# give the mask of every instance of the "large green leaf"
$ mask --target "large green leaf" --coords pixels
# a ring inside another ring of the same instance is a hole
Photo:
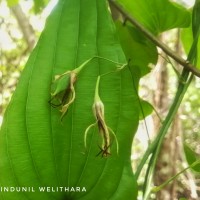
[[[91,57],[98,55],[122,63],[127,63],[115,32],[115,28],[111,19],[106,0],[61,0],[48,19],[44,30],[37,45],[32,53],[24,70],[19,83],[6,112],[0,134],[0,186],[14,187],[19,186],[34,187],[35,192],[0,192],[0,199],[7,200],[34,200],[38,199],[47,200],[79,199],[84,200],[96,199],[101,200],[110,199],[114,200],[129,199],[136,199],[137,193],[137,187],[130,163],[131,143],[138,124],[139,113],[138,98],[133,84],[132,75],[127,67],[121,71],[102,76],[100,84],[99,94],[105,106],[105,118],[107,125],[111,127],[116,134],[119,145],[119,151],[117,156],[115,140],[111,148],[111,155],[107,157],[95,156],[99,151],[99,134],[97,128],[91,129],[87,139],[88,147],[87,152],[84,147],[84,133],[87,127],[96,120],[92,112],[92,108],[96,81],[98,75],[112,71],[116,69],[116,65],[103,59],[94,59],[79,74],[75,86],[76,98],[61,123],[60,119],[61,115],[59,109],[51,107],[48,102],[51,97],[51,88],[55,75],[64,73],[77,67]],[[87,192],[38,192],[38,186],[63,187],[85,187]]]
[[[189,26],[190,20],[190,15],[188,11],[184,8],[179,5],[168,0],[140,0],[136,1],[132,0],[116,0],[122,5],[123,5],[126,10],[141,23],[152,32],[152,33],[157,34],[170,29],[180,27],[185,27]]]
[[[151,62],[151,64],[155,64],[157,63],[158,55],[156,46],[150,41],[139,31],[130,25],[126,24],[126,26],[119,22],[117,22],[116,25],[122,47],[125,53],[127,60],[130,60],[130,65],[134,68],[138,68],[140,72],[140,76],[144,76],[146,74],[150,72],[150,68],[148,66]]]

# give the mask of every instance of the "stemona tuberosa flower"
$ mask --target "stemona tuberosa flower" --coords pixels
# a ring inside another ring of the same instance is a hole
[[[117,145],[117,153],[118,151],[118,144],[117,139],[114,132],[113,131],[110,127],[108,127],[105,121],[104,110],[104,105],[100,98],[99,93],[99,88],[100,76],[98,76],[98,77],[95,90],[95,95],[93,107],[93,112],[96,119],[96,122],[88,127],[85,132],[84,139],[85,143],[85,147],[87,147],[87,135],[89,131],[93,126],[97,125],[99,133],[102,139],[102,143],[100,148],[101,150],[97,155],[97,156],[101,154],[106,157],[111,154],[110,152],[111,142],[110,133],[113,135],[116,141]]]
[[[94,58],[91,58],[86,61],[77,68],[73,70],[69,71],[66,72],[60,75],[56,75],[55,78],[55,79],[52,85],[52,91],[51,95],[52,97],[50,101],[51,106],[55,108],[57,107],[60,108],[61,114],[61,121],[63,118],[68,110],[70,105],[74,102],[75,98],[75,84],[77,80],[77,77],[80,72],[86,64],[92,60]]]
[[[77,79],[77,75],[76,73],[72,71],[69,71],[59,76],[57,76],[56,75],[55,80],[52,86],[53,90],[52,95],[52,99],[51,97],[50,103],[54,108],[59,107],[62,114],[61,116],[61,120],[67,112],[70,105],[74,102],[75,96],[75,92],[74,85]]]
[[[89,62],[95,58],[100,59],[107,60],[105,61],[111,62],[117,65],[119,65],[116,70],[117,71],[118,71],[124,68],[127,64],[123,64],[113,61],[109,59],[98,56],[95,56],[87,60],[78,67],[73,70],[69,71],[66,72],[60,75],[56,75],[54,80],[52,86],[51,100],[49,102],[52,106],[53,107],[58,108],[56,107],[60,108],[61,113],[61,121],[67,112],[71,104],[74,102],[75,98],[75,84],[77,80],[77,77],[78,75],[81,71]],[[112,71],[108,73],[112,73],[116,71]]]

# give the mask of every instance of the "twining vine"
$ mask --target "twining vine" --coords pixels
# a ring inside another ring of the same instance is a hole
[[[179,78],[179,82],[178,89],[175,96],[174,100],[166,117],[154,141],[150,144],[142,158],[137,168],[135,175],[137,180],[146,162],[150,158],[147,170],[146,172],[144,185],[143,187],[144,199],[147,199],[150,191],[147,191],[147,187],[148,188],[152,179],[152,175],[154,171],[160,149],[165,136],[179,108],[183,98],[194,76],[200,77],[200,72],[195,66],[197,62],[197,47],[200,31],[200,26],[199,22],[200,18],[200,4],[198,0],[196,1],[193,9],[192,18],[193,41],[188,55],[187,60],[185,60],[174,52],[168,47],[160,41],[150,32],[144,27],[135,19],[119,4],[113,0],[109,0],[112,6],[114,6],[125,19],[125,21],[127,20],[135,27],[140,31],[151,41],[158,47],[162,49],[168,56],[172,58],[184,68]]]

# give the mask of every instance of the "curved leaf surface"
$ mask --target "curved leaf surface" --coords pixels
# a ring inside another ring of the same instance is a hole
[[[140,72],[140,75],[143,76],[150,72],[151,69],[147,66],[151,63],[151,64],[155,64],[157,63],[158,55],[157,49],[155,44],[154,44],[145,37],[142,33],[132,26],[128,24],[124,25],[118,21],[117,23],[116,21],[117,32],[118,32],[121,44],[127,59],[128,60],[130,60],[130,65],[134,68],[138,68]]]
[[[111,199],[115,200],[128,199],[136,199],[137,193],[137,188],[130,164],[131,143],[138,124],[139,115],[137,94],[134,88],[131,74],[128,68],[101,77],[99,92],[105,107],[105,120],[115,133],[119,144],[119,154],[116,153],[116,144],[114,140],[111,149],[111,156],[104,158],[95,155],[99,152],[100,139],[97,127],[92,128],[87,137],[88,147],[86,151],[84,147],[84,133],[87,127],[96,120],[92,112],[92,108],[97,77],[116,69],[117,65],[102,59],[93,59],[78,75],[75,85],[76,98],[61,122],[60,120],[61,114],[58,108],[54,108],[48,103],[51,98],[52,84],[55,76],[76,68],[88,59],[97,55],[122,63],[127,63],[116,35],[114,25],[111,19],[106,0],[61,0],[48,19],[44,30],[37,45],[31,55],[24,70],[19,83],[5,114],[0,136],[0,187],[33,187],[36,192],[0,192],[0,199],[5,200],[17,199],[24,200],[34,200],[38,199],[49,200],[79,199],[83,200],[94,199],[103,200]],[[61,191],[60,187],[86,187],[86,192],[75,192]],[[55,192],[40,192],[39,187],[48,186],[58,190]]]
[[[130,12],[132,16],[133,16],[147,28],[153,33],[157,35],[158,34],[164,31],[175,28],[180,27],[188,27],[190,23],[190,15],[188,11],[184,8],[178,4],[172,2],[168,0],[141,0],[137,1],[127,0],[118,0],[118,2],[122,4],[128,12]]]

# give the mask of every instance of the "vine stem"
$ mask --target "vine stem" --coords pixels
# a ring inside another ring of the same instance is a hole
[[[189,60],[185,60],[179,56],[167,46],[162,42],[158,40],[155,36],[144,27],[135,19],[130,15],[127,12],[120,4],[113,0],[109,0],[109,1],[125,18],[125,20],[127,20],[139,30],[150,40],[157,46],[161,48],[168,56],[172,58],[181,65],[184,69],[181,76],[185,81],[180,81],[183,79],[180,79],[179,86],[174,100],[169,111],[157,136],[153,142],[150,145],[143,156],[143,157],[139,165],[135,174],[136,178],[136,180],[139,176],[144,165],[151,154],[153,153],[153,154],[150,161],[155,162],[154,158],[158,156],[159,151],[160,147],[169,127],[175,116],[183,98],[185,93],[193,78],[193,75],[200,77],[200,71],[192,64],[188,62],[193,60],[189,54],[188,59]],[[197,42],[194,42],[191,49],[190,53],[194,55],[195,43]],[[192,74],[189,73],[191,72]]]
[[[125,17],[125,20],[127,20],[139,30],[150,40],[157,46],[163,50],[168,56],[172,58],[184,68],[185,68],[196,76],[199,77],[200,77],[200,72],[195,66],[188,62],[189,61],[182,58],[183,57],[178,56],[176,52],[172,51],[169,47],[159,40],[150,32],[137,21],[134,17],[127,13],[127,12],[120,4],[113,0],[109,0],[109,1],[113,6],[114,7]]]
[[[200,77],[200,72],[195,66],[197,62],[197,47],[200,31],[199,20],[198,22],[197,18],[200,8],[200,4],[198,4],[199,0],[196,0],[195,5],[193,11],[192,25],[193,31],[193,42],[191,46],[190,51],[188,55],[187,60],[185,60],[174,52],[170,48],[160,41],[150,32],[144,27],[136,20],[130,15],[127,12],[120,4],[113,0],[108,0],[125,18],[127,20],[139,30],[151,41],[157,46],[163,50],[168,56],[172,58],[183,67],[183,70],[179,80],[179,83],[176,95],[168,113],[158,133],[158,134],[154,140],[149,146],[143,156],[138,166],[135,174],[136,180],[137,180],[143,168],[149,157],[150,157],[147,170],[146,170],[143,190],[143,194],[144,200],[148,199],[148,197],[151,191],[149,191],[150,185],[155,168],[158,156],[160,152],[161,147],[166,134],[179,108],[185,94],[194,76]],[[193,26],[196,24],[193,22],[196,22],[197,26]]]
[[[189,169],[193,168],[194,167],[199,164],[200,164],[200,160],[197,160],[190,165],[179,172],[175,175],[170,178],[166,181],[160,185],[159,186],[155,186],[154,189],[153,187],[151,191],[155,193],[158,192],[174,180],[177,179],[178,175],[179,176]]]
[[[181,89],[179,89],[177,94],[170,109],[164,122],[163,121],[163,125],[160,130],[155,140],[152,142],[143,156],[141,161],[137,168],[137,170],[135,174],[136,179],[138,179],[139,176],[143,167],[147,160],[149,156],[156,148],[159,149],[165,136],[167,131],[171,124],[174,118],[181,103],[185,93],[191,81],[193,76],[191,76],[191,80],[186,83],[186,85],[182,86]],[[156,154],[160,153],[158,152],[158,150]],[[158,156],[156,155],[155,155],[153,156]]]

